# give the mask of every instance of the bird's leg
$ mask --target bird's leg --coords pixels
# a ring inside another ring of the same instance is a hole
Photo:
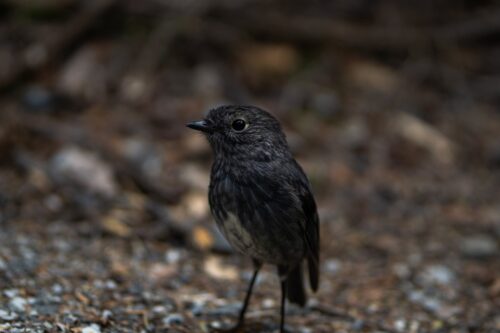
[[[281,282],[281,292],[282,296],[281,301],[281,308],[280,315],[281,313],[280,326],[280,333],[285,333],[284,327],[285,321],[285,304],[287,289],[287,281],[286,279],[282,279]]]
[[[254,270],[253,275],[249,284],[242,308],[240,312],[238,321],[235,328],[239,328],[243,326],[245,313],[249,303],[253,288],[260,269],[262,265],[263,264],[255,260],[254,261]]]

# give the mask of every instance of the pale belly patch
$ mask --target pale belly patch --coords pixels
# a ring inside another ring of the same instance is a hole
[[[271,240],[263,230],[255,230],[253,236],[242,224],[237,215],[228,211],[226,220],[218,220],[218,226],[224,236],[231,246],[237,251],[260,261],[275,264],[279,264],[288,263],[292,260],[302,258],[303,252],[302,248],[296,248],[286,245],[286,251],[283,251],[283,246]]]
[[[252,237],[246,229],[242,225],[238,217],[234,214],[229,212],[226,219],[218,223],[219,228],[227,240],[231,245],[235,249],[244,254],[251,255],[253,254],[254,243]]]

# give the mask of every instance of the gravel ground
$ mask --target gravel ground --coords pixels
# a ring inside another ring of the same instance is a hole
[[[259,1],[57,0],[31,1],[9,0],[0,4],[0,332],[63,332],[74,333],[141,332],[214,332],[235,322],[252,270],[250,261],[235,254],[214,228],[207,201],[211,152],[203,137],[185,128],[186,122],[199,119],[208,108],[225,103],[258,105],[273,112],[282,122],[292,151],[309,176],[317,199],[321,223],[321,287],[304,308],[288,307],[287,323],[289,332],[500,333],[500,124],[499,5],[494,1],[422,1],[418,3],[395,1]],[[278,328],[280,288],[273,267],[266,267],[258,279],[244,332],[276,332]]]

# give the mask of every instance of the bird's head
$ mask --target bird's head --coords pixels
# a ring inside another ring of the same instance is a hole
[[[269,113],[259,108],[252,106],[230,106],[217,107],[209,111],[205,119],[187,124],[188,127],[203,132],[206,136],[215,153],[216,157],[243,159],[266,160],[270,160],[277,156],[288,156],[289,152],[285,137],[281,129],[279,122]]]

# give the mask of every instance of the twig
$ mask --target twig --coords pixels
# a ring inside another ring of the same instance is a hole
[[[59,59],[62,53],[80,36],[91,27],[93,22],[97,19],[117,1],[115,0],[95,0],[88,5],[72,19],[68,20],[67,24],[59,29],[59,34],[49,36],[43,41],[36,41],[25,49],[22,53],[25,57],[20,57],[19,61],[15,67],[10,70],[9,74],[0,78],[0,89],[4,89],[15,82],[23,76],[38,70]],[[27,55],[31,53],[37,53],[42,55],[34,63]]]
[[[430,46],[436,43],[448,43],[452,44],[482,37],[494,33],[500,33],[500,10],[494,10],[466,20],[437,27],[428,27],[420,28],[404,26],[399,29],[388,27],[357,25],[337,18],[333,19],[318,17],[295,17],[276,13],[262,14],[264,13],[246,15],[244,19],[238,16],[238,20],[233,22],[234,25],[251,32],[285,40],[312,42],[325,42],[337,44],[341,46],[362,49],[380,49],[392,51],[401,51],[410,49]]]

